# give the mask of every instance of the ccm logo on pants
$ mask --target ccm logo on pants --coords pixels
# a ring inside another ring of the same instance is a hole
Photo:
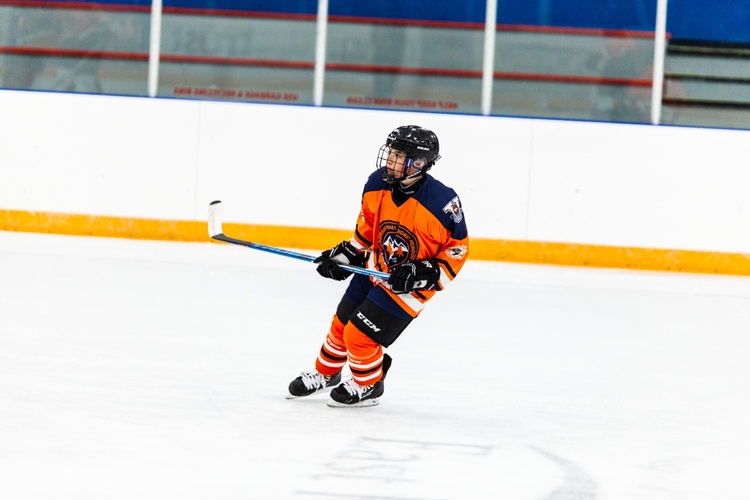
[[[375,332],[380,332],[381,330],[380,328],[371,321],[361,312],[357,312],[357,318],[361,320],[364,324]]]

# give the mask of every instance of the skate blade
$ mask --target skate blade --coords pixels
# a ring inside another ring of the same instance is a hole
[[[334,387],[328,387],[304,396],[295,396],[290,393],[286,393],[285,399],[290,400],[305,398],[322,394],[326,394],[330,392]]]
[[[379,405],[379,398],[375,398],[363,400],[357,403],[349,404],[340,403],[330,398],[326,406],[333,408],[359,408],[370,407]]]

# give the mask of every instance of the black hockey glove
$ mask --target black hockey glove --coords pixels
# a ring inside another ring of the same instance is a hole
[[[352,272],[342,269],[339,264],[351,265],[353,266],[364,267],[366,260],[366,253],[357,249],[348,241],[343,241],[336,246],[323,252],[313,262],[318,264],[317,271],[321,276],[338,281],[344,280],[350,276]]]
[[[440,277],[441,273],[437,263],[427,260],[403,264],[395,268],[391,273],[388,282],[391,286],[391,290],[397,294],[406,293],[416,290],[429,289],[434,288]]]

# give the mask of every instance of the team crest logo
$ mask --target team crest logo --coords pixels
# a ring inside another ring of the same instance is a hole
[[[415,235],[395,221],[387,220],[380,223],[380,243],[383,253],[384,259],[389,268],[402,264],[402,263],[415,261],[418,253],[419,247],[417,239]]]
[[[443,208],[443,212],[448,213],[453,221],[456,223],[460,223],[463,218],[463,214],[459,198],[456,196],[447,204]]]
[[[467,246],[461,245],[455,247],[451,247],[445,250],[445,253],[452,259],[460,260],[465,256],[468,250]]]

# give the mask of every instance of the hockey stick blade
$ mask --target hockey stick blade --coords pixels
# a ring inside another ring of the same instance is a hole
[[[309,262],[312,262],[318,257],[293,251],[261,244],[229,237],[223,234],[222,223],[223,206],[222,202],[217,200],[210,203],[208,211],[208,231],[211,238],[219,241],[292,258]],[[386,280],[390,277],[388,273],[354,266],[341,264],[338,266],[347,271]]]
[[[213,238],[222,233],[222,218],[223,206],[222,202],[217,200],[210,203],[208,211],[208,228],[209,236]]]

